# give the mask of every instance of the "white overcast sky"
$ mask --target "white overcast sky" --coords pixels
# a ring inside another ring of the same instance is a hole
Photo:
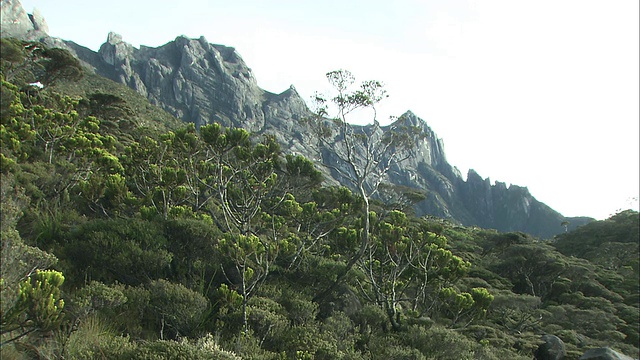
[[[111,30],[120,34],[127,43],[157,47],[183,35],[193,38],[204,36],[209,42],[235,47],[264,89],[278,94],[293,84],[305,99],[326,88],[325,72],[342,68],[352,71],[359,80],[375,79],[384,82],[390,97],[380,109],[385,118],[411,110],[426,121],[444,142],[448,161],[465,175],[471,167],[484,178],[528,187],[533,196],[566,216],[590,216],[602,220],[622,208],[637,208],[640,183],[639,106],[639,0],[323,0],[233,0],[131,1],[23,0],[22,5],[29,14],[37,7],[49,25],[49,34],[97,50]]]

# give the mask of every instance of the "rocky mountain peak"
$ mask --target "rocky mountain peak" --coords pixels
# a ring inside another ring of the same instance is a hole
[[[29,17],[34,27],[34,30],[39,31],[41,31],[45,33],[48,33],[48,26],[45,20],[40,13],[40,12],[36,7],[33,11],[33,13],[29,15]]]
[[[107,35],[107,40],[106,44],[115,45],[123,42],[122,36],[121,35],[114,32],[109,32],[108,37]]]
[[[410,110],[408,110],[398,118],[397,122],[399,122],[406,126],[423,127],[426,125],[426,122],[420,118]]]
[[[38,9],[34,9],[33,14],[29,15],[24,9],[19,0],[2,0],[1,5],[1,27],[2,37],[15,37],[27,40],[34,40],[45,36],[48,31],[48,27],[45,20]]]
[[[133,46],[123,41],[122,36],[114,32],[110,32],[108,35],[107,40],[99,49],[98,53],[105,62],[110,65],[119,67],[126,63],[128,63],[133,55],[134,51]]]

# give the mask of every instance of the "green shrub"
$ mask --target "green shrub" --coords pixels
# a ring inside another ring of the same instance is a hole
[[[406,345],[416,349],[429,358],[444,360],[450,359],[453,360],[474,359],[474,348],[476,344],[468,338],[461,334],[451,329],[435,326],[428,329],[412,325],[402,337]]]
[[[161,338],[168,335],[169,337],[188,336],[194,336],[204,323],[209,305],[208,301],[204,296],[189,289],[180,284],[175,284],[165,280],[154,280],[147,286],[150,294],[149,306],[148,310],[155,324],[156,329],[160,331]]]
[[[288,313],[288,317],[292,325],[301,325],[313,323],[318,313],[318,304],[308,300],[301,298],[291,290],[283,294],[282,303]]]
[[[248,309],[248,319],[249,327],[252,331],[255,337],[260,340],[261,345],[266,349],[271,350],[277,350],[280,342],[280,338],[288,326],[289,322],[287,319],[285,309],[278,303],[272,299],[261,297],[254,297],[249,300]]]
[[[114,332],[104,320],[94,316],[90,316],[82,321],[79,325],[77,330],[70,334],[66,344],[67,354],[66,358],[74,360],[95,359],[128,359],[135,352],[136,346],[126,337],[115,335]]]
[[[372,360],[424,360],[428,359],[417,349],[405,344],[396,336],[386,336],[382,337],[377,337],[369,342],[369,349]]]

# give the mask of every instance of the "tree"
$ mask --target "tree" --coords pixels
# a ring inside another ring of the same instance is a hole
[[[45,59],[45,74],[43,79],[43,84],[48,86],[58,81],[63,80],[76,81],[82,78],[85,73],[79,60],[68,51],[60,48],[51,48],[46,50],[42,53]]]
[[[248,330],[247,306],[249,298],[266,278],[270,270],[271,265],[278,252],[277,244],[273,243],[269,244],[257,236],[251,234],[247,235],[240,234],[234,235],[227,233],[219,242],[218,247],[222,255],[230,262],[233,267],[234,272],[228,275],[226,270],[225,275],[229,281],[233,283],[238,288],[238,292],[242,297],[242,314],[243,330],[246,334]]]
[[[169,272],[173,255],[167,249],[167,240],[164,236],[162,227],[158,223],[134,218],[122,219],[98,219],[90,221],[77,228],[69,239],[65,239],[60,252],[66,257],[75,259],[67,267],[65,273],[69,275],[71,285],[75,285],[74,280],[80,283],[87,280],[101,281],[107,284],[117,282],[134,285],[165,277]]]
[[[36,42],[26,42],[13,38],[2,38],[0,41],[0,61],[3,79],[12,82],[21,86],[25,84],[36,80],[34,72],[43,72],[39,70],[43,67],[35,61],[40,57],[44,47]]]
[[[68,51],[61,48],[47,48],[44,44],[37,42],[26,42],[15,39],[3,39],[1,43],[2,57],[2,72],[5,79],[23,84],[27,82],[40,82],[45,86],[50,86],[61,80],[77,81],[82,78],[84,74],[84,70],[79,60]]]
[[[442,288],[439,294],[443,301],[443,309],[450,317],[452,322],[451,326],[458,326],[463,328],[467,326],[476,319],[485,316],[489,307],[494,300],[494,296],[489,293],[487,289],[483,288],[474,288],[470,292],[459,292],[453,287]],[[466,324],[458,325],[462,319],[466,319]]]
[[[180,151],[181,147],[180,138],[176,134],[182,134],[181,129],[175,132],[171,131],[160,135],[160,139],[154,139],[148,136],[144,136],[138,141],[127,147],[124,154],[121,158],[131,189],[141,197],[147,213],[154,213],[159,215],[164,219],[168,218],[170,212],[174,207],[189,204],[194,192],[189,190],[187,166],[183,163],[197,161],[192,157]],[[187,128],[183,133],[189,133]]]
[[[370,243],[370,200],[376,194],[381,183],[391,168],[409,157],[409,150],[412,144],[411,129],[403,128],[397,121],[384,131],[377,118],[376,105],[388,96],[381,82],[373,80],[362,82],[357,90],[350,90],[356,79],[348,70],[336,70],[326,74],[328,80],[337,94],[329,100],[316,93],[315,99],[318,109],[316,114],[311,120],[311,124],[318,134],[319,148],[333,149],[334,159],[325,159],[323,165],[349,184],[364,199],[362,230],[360,234],[360,245],[356,253],[349,260],[344,270],[333,285],[318,295],[316,300],[327,296],[365,254]],[[357,126],[349,123],[349,117],[355,110],[371,110],[372,122],[369,126]],[[329,104],[337,107],[337,115],[330,120],[325,117],[329,115]]]
[[[205,159],[201,164],[203,178],[199,181],[206,185],[206,193],[217,200],[211,207],[211,213],[225,234],[219,243],[219,249],[222,257],[230,261],[230,268],[224,269],[227,279],[238,287],[239,294],[243,296],[242,313],[244,331],[248,332],[247,313],[247,304],[250,297],[267,276],[280,251],[287,229],[285,217],[296,211],[299,207],[286,181],[279,180],[280,175],[288,175],[289,180],[317,183],[319,174],[308,161],[295,157],[288,157],[286,163],[282,164],[279,145],[273,137],[265,136],[260,143],[252,143],[248,132],[244,129],[234,128],[224,129],[219,123],[201,127],[200,132],[205,145]]]
[[[394,210],[382,219],[374,222],[371,240],[367,257],[360,265],[366,277],[365,284],[360,284],[360,289],[368,300],[378,305],[384,310],[393,329],[397,331],[403,328],[400,303],[411,303],[414,311],[424,311],[429,307],[426,303],[429,298],[438,296],[440,287],[451,283],[464,276],[470,267],[470,263],[463,260],[446,249],[446,238],[429,231],[426,223],[412,223],[403,212]],[[469,294],[471,304],[456,314],[455,323],[464,311],[471,309],[474,302]]]
[[[552,293],[554,285],[561,280],[561,276],[567,267],[567,261],[549,245],[542,243],[531,243],[527,244],[510,245],[502,255],[505,260],[496,268],[500,274],[509,278],[514,285],[513,292],[520,294],[527,294],[540,297],[544,300]]]
[[[13,84],[3,80],[2,85],[0,108],[0,141],[2,145],[1,149],[3,158],[2,171],[4,172],[8,164],[16,162],[25,161],[32,152],[31,148],[36,137],[36,133],[32,127],[27,115],[28,111],[24,106],[22,102],[24,94],[20,92],[19,88]]]
[[[12,80],[13,78],[14,68],[18,67],[24,63],[26,59],[25,51],[21,42],[14,38],[2,38],[0,41],[0,52],[1,68],[3,76],[3,79]]]
[[[349,217],[360,210],[362,202],[346,187],[319,188],[312,193],[309,201],[299,204],[299,211],[291,212],[288,217],[296,231],[295,241],[289,243],[295,248],[288,259],[287,270],[297,269],[309,255],[326,256],[330,253],[335,253],[338,247],[332,247],[328,240],[332,232],[343,226]]]
[[[534,330],[536,326],[539,326],[542,320],[540,308],[542,300],[538,297],[526,294],[515,294],[509,291],[502,291],[496,294],[495,299],[491,308],[490,315],[498,326],[502,327],[510,333],[515,333],[519,334],[528,331]]]

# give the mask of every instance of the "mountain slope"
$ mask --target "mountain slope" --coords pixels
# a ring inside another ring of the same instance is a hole
[[[312,114],[293,86],[280,94],[269,93],[258,86],[252,71],[233,48],[209,43],[205,38],[191,39],[181,36],[157,48],[142,46],[138,49],[127,43],[117,34],[111,32],[97,53],[70,41],[63,41],[47,36],[40,16],[31,16],[31,25],[25,23],[24,10],[9,7],[10,2],[3,2],[3,34],[44,41],[50,46],[67,47],[98,74],[128,86],[179,119],[199,126],[215,122],[228,126],[242,127],[256,134],[272,134],[287,153],[300,154],[315,161],[329,163],[333,161],[332,149],[320,149],[313,137],[314,133],[303,120]],[[561,223],[568,221],[572,228],[588,222],[590,218],[566,218],[532,196],[527,188],[498,182],[493,184],[470,169],[466,181],[456,168],[447,162],[443,142],[423,119],[408,111],[398,119],[418,128],[427,136],[415,139],[416,145],[411,157],[390,173],[386,180],[391,184],[423,192],[427,197],[416,205],[416,214],[431,215],[457,221],[465,225],[472,225],[504,231],[523,231],[542,238],[549,238],[565,230]],[[15,28],[12,16],[20,26]],[[337,182],[335,177],[329,181]]]

